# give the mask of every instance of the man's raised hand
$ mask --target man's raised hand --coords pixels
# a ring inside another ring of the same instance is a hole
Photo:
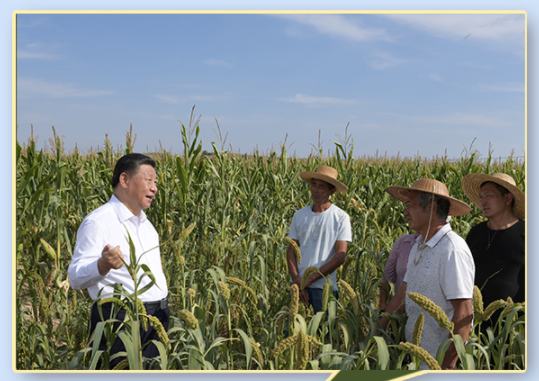
[[[120,269],[123,265],[123,256],[119,246],[117,246],[112,249],[110,244],[107,244],[103,250],[101,258],[99,258],[98,263],[98,268],[100,275],[104,276],[112,269]]]

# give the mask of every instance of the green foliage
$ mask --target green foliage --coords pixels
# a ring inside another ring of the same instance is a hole
[[[189,126],[180,128],[184,151],[181,156],[164,151],[152,154],[157,163],[158,191],[151,208],[145,211],[160,235],[163,268],[168,282],[171,317],[167,344],[157,343],[161,355],[155,359],[140,359],[135,327],[142,322],[138,313],[128,314],[127,330],[120,336],[131,350],[128,361],[131,369],[152,363],[159,369],[285,369],[414,369],[418,363],[397,347],[404,340],[404,317],[395,314],[386,330],[374,335],[379,324],[378,290],[387,256],[395,240],[408,232],[402,204],[383,191],[389,185],[411,185],[420,177],[436,178],[446,184],[452,196],[468,202],[460,186],[463,175],[476,172],[504,172],[514,177],[519,187],[524,188],[525,165],[514,160],[481,162],[475,153],[454,161],[446,159],[355,158],[349,136],[336,144],[334,156],[312,155],[304,159],[289,157],[284,144],[279,153],[236,155],[213,146],[213,153],[202,152],[197,120],[192,117]],[[63,154],[61,138],[56,137],[54,154],[36,150],[34,140],[17,147],[16,164],[16,367],[21,370],[91,369],[100,357],[107,364],[109,354],[97,350],[87,336],[88,314],[91,303],[87,293],[73,290],[68,287],[67,272],[79,225],[87,214],[108,201],[112,193],[111,182],[114,163],[124,153],[133,151],[134,139],[131,130],[126,136],[126,150],[115,150],[107,140],[101,152]],[[299,172],[316,169],[322,163],[339,170],[339,179],[349,186],[349,192],[334,197],[333,202],[351,216],[353,237],[342,276],[356,294],[354,301],[342,294],[337,301],[330,295],[326,313],[314,314],[304,307],[291,316],[285,239],[294,211],[310,203],[309,187],[298,176]],[[525,306],[508,303],[495,326],[484,334],[472,334],[466,345],[456,339],[460,367],[467,369],[525,369]],[[470,215],[453,218],[450,225],[463,237],[480,219],[480,210],[474,206]],[[281,346],[285,332],[303,339],[300,345]],[[107,324],[95,332],[111,341],[117,336]],[[189,312],[199,323],[188,325],[179,317]],[[221,293],[228,278],[240,279],[245,286],[228,283],[226,295]],[[285,348],[279,356],[270,356],[276,348]]]

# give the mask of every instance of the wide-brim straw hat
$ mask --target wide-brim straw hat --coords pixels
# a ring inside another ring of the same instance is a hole
[[[420,179],[414,183],[411,187],[397,186],[390,186],[384,190],[397,199],[403,202],[407,202],[410,192],[415,191],[429,193],[445,198],[450,202],[449,216],[458,216],[467,214],[471,211],[471,207],[464,202],[450,196],[448,191],[446,185],[439,181],[432,179]]]
[[[346,192],[348,189],[348,187],[338,180],[338,172],[334,168],[324,165],[322,165],[317,168],[316,172],[308,171],[299,173],[299,175],[305,182],[311,183],[311,179],[317,179],[322,180],[335,186],[337,192]]]
[[[470,174],[465,176],[462,180],[462,187],[465,193],[473,203],[480,207],[479,193],[481,185],[485,182],[490,182],[498,184],[507,189],[514,197],[514,204],[512,209],[513,215],[519,219],[524,220],[525,218],[525,194],[517,187],[514,179],[509,175],[502,173],[497,173],[492,175],[482,174]]]

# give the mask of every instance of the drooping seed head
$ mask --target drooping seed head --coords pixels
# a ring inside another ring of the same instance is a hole
[[[199,328],[199,323],[195,316],[189,311],[185,309],[182,310],[178,312],[178,317],[182,320],[183,320],[186,326],[190,329],[195,330]]]
[[[429,299],[421,294],[410,292],[408,294],[409,298],[430,314],[438,323],[439,327],[447,330],[452,333],[454,328],[454,323],[450,321],[446,314],[442,309]]]
[[[128,358],[125,358],[117,364],[116,365],[112,370],[124,370],[129,364]]]
[[[250,338],[251,348],[252,346],[254,356],[259,363],[261,368],[262,369],[264,365],[264,359],[262,354],[260,350],[260,344],[255,341],[254,339]]]
[[[152,315],[147,315],[149,319],[150,324],[154,329],[157,333],[160,340],[163,344],[166,348],[167,347],[169,342],[169,338],[167,333],[162,324],[158,318]],[[197,324],[198,326],[198,322],[197,320]],[[195,329],[197,328],[192,328]]]
[[[410,353],[411,355],[416,357],[423,361],[431,370],[441,370],[441,368],[437,361],[424,349],[418,346],[411,343],[406,342],[402,342],[398,345],[398,349],[405,352]]]
[[[305,270],[302,276],[301,289],[301,290],[305,289],[306,283],[310,274],[316,272],[320,272],[318,268],[314,266],[311,266],[306,269]]]
[[[142,301],[138,298],[136,300],[137,312],[139,315],[141,319],[141,324],[144,330],[147,331],[148,329],[148,323],[147,312],[145,307]]]
[[[291,285],[290,291],[291,297],[290,312],[291,316],[293,316],[298,313],[299,303],[299,289],[298,287],[295,283]]]
[[[345,295],[347,295],[351,302],[354,314],[357,316],[360,316],[360,309],[359,302],[357,296],[357,295],[350,285],[345,281],[343,279],[339,280],[339,282],[340,286],[341,285]]]
[[[277,347],[273,349],[270,355],[271,358],[275,358],[279,356],[281,354],[287,349],[295,345],[299,337],[299,335],[295,335],[289,337],[285,339],[280,343],[279,343]]]
[[[481,292],[477,286],[474,286],[473,296],[473,300],[474,318],[477,322],[482,322],[483,320],[484,309],[483,300]]]
[[[329,298],[329,294],[330,286],[328,282],[327,281],[324,285],[323,289],[322,298],[322,311],[325,312],[326,312],[328,304]]]
[[[483,316],[483,321],[488,321],[494,312],[501,308],[504,308],[507,304],[507,302],[501,299],[494,301],[487,306],[484,311]]]
[[[301,330],[298,335],[296,346],[296,369],[300,370],[304,370],[307,364],[309,357],[309,342],[308,335]]]
[[[285,237],[284,240],[292,247],[297,260],[298,264],[301,264],[301,253],[300,249],[297,244],[294,240],[288,237]]]
[[[252,301],[252,302],[256,305],[258,301],[258,298],[255,292],[249,287],[246,284],[243,280],[233,277],[226,277],[226,281],[227,283],[237,285],[243,288],[251,295]]]
[[[217,284],[218,289],[220,294],[222,295],[225,300],[229,300],[230,298],[230,290],[226,284],[220,281]]]
[[[413,337],[413,344],[419,346],[421,342],[421,338],[424,325],[424,313],[421,313],[418,317],[416,321],[414,326]]]

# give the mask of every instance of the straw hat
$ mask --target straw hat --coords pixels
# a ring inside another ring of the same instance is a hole
[[[413,184],[412,187],[396,186],[391,186],[385,189],[385,191],[402,202],[406,202],[411,191],[415,191],[429,193],[445,198],[450,202],[449,216],[460,216],[469,213],[471,210],[470,206],[462,201],[449,196],[449,193],[446,186],[442,182],[432,179],[420,179]]]
[[[307,171],[299,174],[299,175],[305,182],[311,183],[311,179],[317,179],[322,180],[335,186],[337,192],[346,192],[348,189],[348,187],[339,181],[337,180],[338,176],[338,172],[333,167],[322,165],[317,168],[316,172]]]
[[[492,175],[482,174],[470,174],[465,176],[462,180],[462,187],[465,193],[472,202],[478,206],[480,206],[479,195],[481,185],[485,182],[492,182],[500,185],[507,189],[514,197],[514,204],[512,209],[513,215],[519,219],[524,220],[525,218],[525,194],[517,187],[514,179],[509,175],[502,173],[497,173]]]

